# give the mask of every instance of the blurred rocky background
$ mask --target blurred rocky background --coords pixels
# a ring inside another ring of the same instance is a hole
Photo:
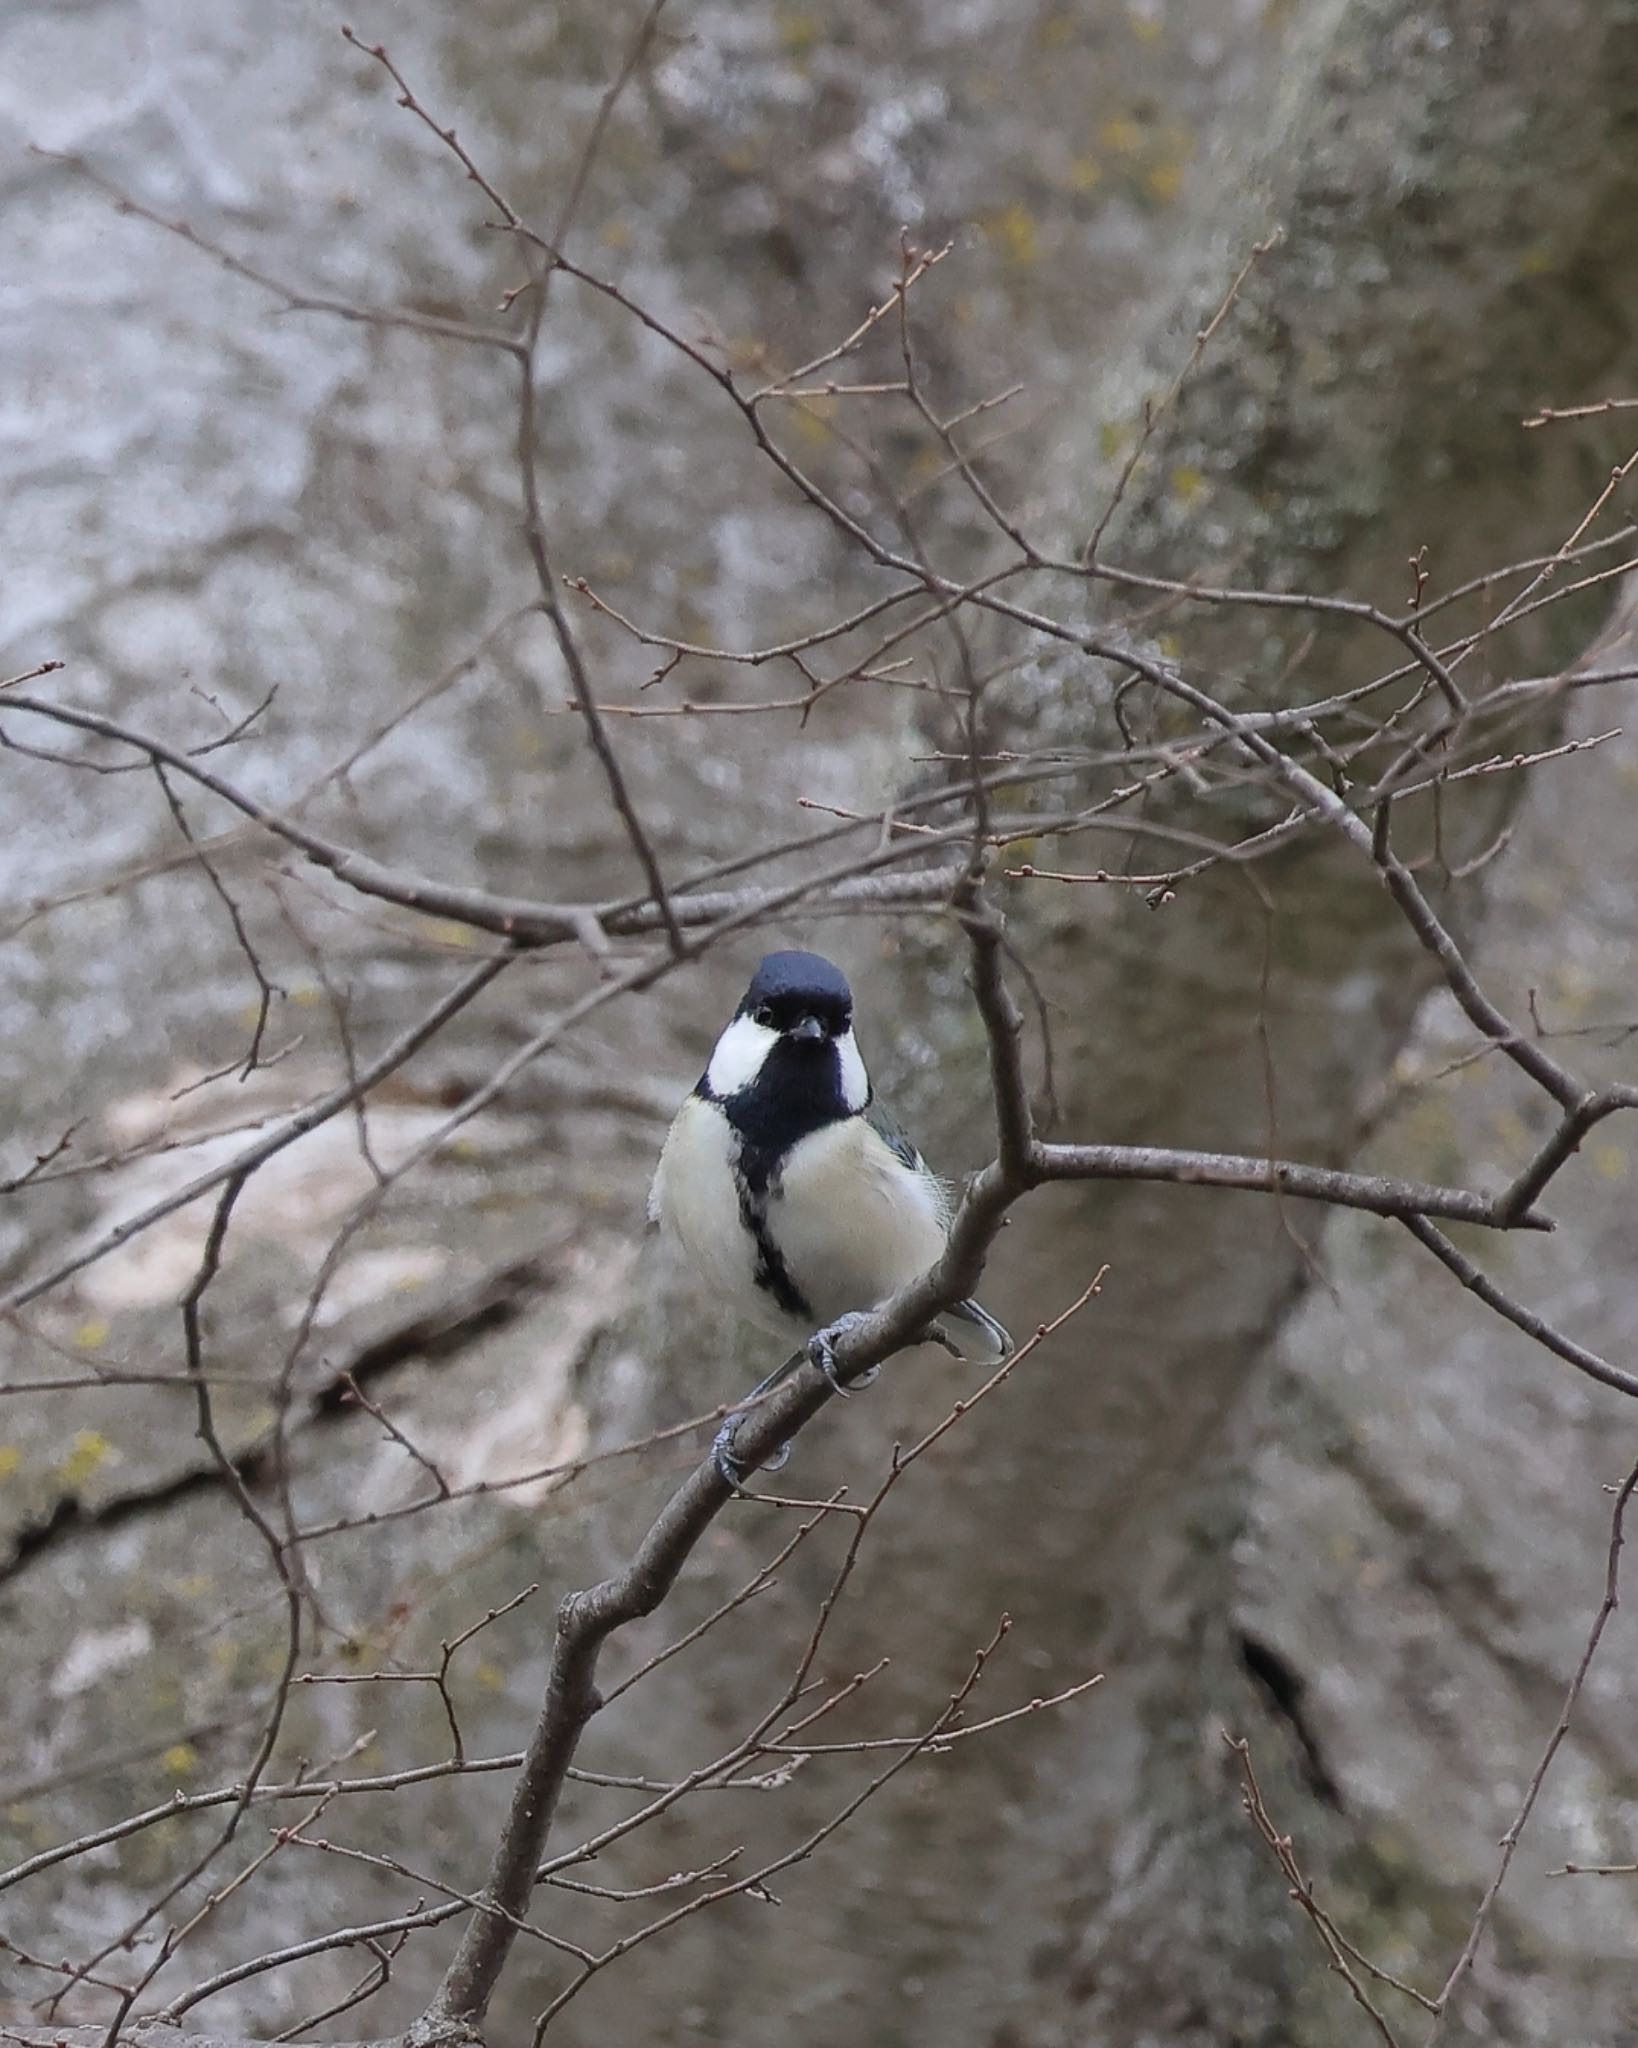
[[[826,1649],[831,1679],[892,1656],[840,1729],[857,1738],[923,1726],[1007,1610],[988,1712],[1106,1673],[1087,1696],[909,1769],[775,1889],[695,1916],[595,1979],[552,2030],[563,2041],[1315,2048],[1375,2039],[1246,1817],[1223,1730],[1248,1736],[1270,1807],[1350,1940],[1431,1995],[1465,1938],[1602,1596],[1612,1487],[1638,1454],[1638,1417],[1490,1315],[1391,1223],[1210,1190],[1096,1185],[1037,1196],[1011,1222],[986,1289],[1016,1331],[1057,1314],[1107,1261],[1104,1294],[894,1493]],[[1561,545],[1631,444],[1630,413],[1526,433],[1532,410],[1638,393],[1638,15],[1628,0],[1132,0],[673,4],[615,112],[580,206],[573,247],[633,298],[769,378],[837,343],[898,275],[900,236],[954,247],[916,302],[923,367],[951,410],[1013,386],[986,474],[1053,549],[1085,542],[1141,425],[1257,241],[1282,228],[1161,429],[1111,534],[1131,567],[1404,604],[1422,545],[1437,590]],[[523,271],[482,198],[324,6],[11,0],[0,19],[2,663],[65,662],[38,689],[196,747],[271,700],[221,772],[393,867],[553,901],[641,893],[535,594],[521,532],[511,363],[427,333],[307,312],[116,204],[70,157],[295,293],[485,324]],[[305,1669],[424,1671],[444,1640],[535,1584],[453,1667],[469,1754],[515,1752],[535,1717],[555,1597],[616,1559],[699,1449],[691,1437],[559,1484],[522,1476],[704,1411],[765,1364],[642,1245],[642,1196],[665,1123],[768,934],[751,931],[556,1045],[389,1195],[327,1285],[284,1402],[274,1396],[317,1272],[351,1205],[599,970],[579,947],[525,958],[369,1101],[281,1154],[243,1197],[206,1323],[223,1427],[267,1513],[291,1516],[328,1630]],[[0,1181],[69,1143],[0,1205],[0,1278],[19,1287],[201,1171],[406,1029],[476,958],[471,931],[366,901],[195,794],[183,800],[276,983],[264,1067],[240,1081],[259,993],[232,925],[149,773],[96,774],[14,749],[78,745],[15,716],[0,767]],[[279,1588],[172,1383],[209,1205],[193,1204],[10,1318],[0,1421],[0,1841],[6,1864],[244,1772],[284,1653]],[[1543,1113],[1468,1033],[1366,864],[1310,845],[1151,907],[1140,893],[1003,885],[1014,934],[1052,1006],[1059,1136],[1258,1150],[1493,1188],[1526,1157]],[[661,633],[735,647],[793,638],[879,594],[868,563],[781,485],[705,379],[612,303],[554,278],[537,380],[546,508],[559,570]],[[1486,985],[1596,1077],[1633,1078],[1638,817],[1633,743],[1621,737],[1482,794],[1460,818],[1460,865],[1508,830],[1503,852],[1445,893]],[[1638,2037],[1633,1883],[1548,1873],[1638,1855],[1632,1629],[1618,1615],[1442,2041],[1614,2047]],[[935,699],[856,686],[799,715],[611,718],[633,793],[674,878],[815,824],[797,800],[871,810],[952,740]],[[526,218],[555,212],[636,21],[593,5],[377,0],[352,26],[379,41]],[[901,916],[778,927],[848,967],[875,1079],[951,1172],[985,1157],[983,1056],[950,923]],[[822,1532],[748,1610],[599,1719],[580,1760],[602,1774],[668,1781],[716,1753],[793,1665],[846,1533]],[[1591,1346],[1628,1362],[1637,1325],[1630,1143],[1609,1124],[1554,1190],[1555,1236],[1471,1244],[1502,1284]],[[173,1819],[30,1877],[3,1898],[0,2015],[21,2023],[55,1980],[21,1960],[94,1954],[190,1866],[221,1812]],[[406,1909],[425,1889],[396,1871],[292,1846],[213,1912],[155,1984],[156,2002],[262,1951]],[[586,1873],[617,1887],[797,1840],[836,1811],[859,1757],[684,1805]],[[448,1728],[428,1686],[298,1687],[275,1768],[391,1772],[448,1755]],[[342,1803],[314,1831],[475,1888],[508,1790],[498,1770]],[[794,1490],[862,1489],[949,1405],[955,1367],[918,1351],[801,1439]],[[1295,699],[1384,666],[1381,646],[1268,612],[1165,618],[1187,655]],[[1040,743],[1114,745],[1108,697],[1068,656],[1000,646],[999,717]],[[369,1958],[343,1949],[223,1990],[189,2020],[269,2037],[345,1995]],[[631,1657],[698,1621],[792,1531],[748,1506],[726,1516]],[[882,428],[874,450],[946,563],[977,564],[994,532],[918,441]],[[1606,591],[1546,611],[1492,658],[1540,675],[1574,658],[1601,628]],[[417,1936],[342,2036],[406,2025],[437,1982],[448,1930]],[[579,606],[601,698],[636,708],[661,657]],[[523,2042],[565,1965],[526,1941],[503,1983],[492,2039]],[[721,705],[789,693],[790,675],[697,664],[687,690]],[[600,1944],[640,1909],[552,1893],[541,1919]],[[630,1809],[631,1791],[578,1785],[564,1823],[576,1838]],[[346,1376],[464,1497],[405,1517],[426,1475]],[[103,1968],[117,1979],[205,1898],[204,1881]],[[819,472],[858,488],[821,412],[797,419]],[[1565,737],[1621,725],[1615,689],[1571,702]],[[1373,1986],[1400,2040],[1422,2040],[1428,2015]]]

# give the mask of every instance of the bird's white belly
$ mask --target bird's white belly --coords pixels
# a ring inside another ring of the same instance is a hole
[[[756,1278],[757,1247],[741,1213],[739,1186],[731,1165],[737,1141],[720,1107],[694,1096],[681,1109],[665,1142],[650,1197],[650,1213],[694,1265],[710,1291],[742,1317],[797,1342],[849,1311],[871,1308],[936,1263],[946,1243],[945,1214],[938,1183],[905,1167],[860,1118],[843,1119],[807,1136],[793,1148],[766,1200],[766,1230],[797,1290],[811,1306],[811,1319],[795,1319]]]
[[[852,1118],[828,1125],[798,1142],[788,1157],[767,1208],[768,1228],[794,1281],[813,1308],[816,1328],[827,1325],[848,1311],[871,1308],[936,1263],[945,1248],[946,1228],[938,1184],[904,1166],[862,1119]]]
[[[755,1285],[756,1247],[742,1221],[738,1188],[730,1165],[735,1139],[722,1109],[695,1095],[683,1105],[665,1141],[650,1197],[649,1212],[697,1269],[708,1288],[736,1312],[784,1335],[788,1326],[771,1297]]]

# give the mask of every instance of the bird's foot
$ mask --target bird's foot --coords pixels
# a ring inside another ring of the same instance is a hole
[[[732,1493],[742,1495],[745,1491],[744,1481],[748,1470],[734,1456],[733,1445],[737,1428],[747,1411],[742,1410],[729,1414],[713,1439],[712,1456],[717,1472]],[[778,1472],[788,1461],[791,1451],[790,1443],[779,1446],[773,1456],[761,1468],[768,1473]]]
[[[840,1377],[834,1354],[835,1342],[868,1318],[868,1311],[850,1311],[814,1335],[807,1344],[807,1356],[837,1394],[847,1398],[855,1389],[868,1386],[878,1377],[880,1365],[873,1365],[854,1377],[850,1384],[844,1384]]]

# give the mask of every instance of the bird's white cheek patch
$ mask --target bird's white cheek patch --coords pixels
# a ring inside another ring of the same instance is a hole
[[[731,1097],[756,1079],[779,1034],[746,1015],[733,1018],[716,1043],[707,1070],[707,1086],[712,1096],[720,1100]]]
[[[842,1095],[848,1111],[856,1113],[865,1108],[870,1096],[870,1083],[851,1027],[836,1040]]]

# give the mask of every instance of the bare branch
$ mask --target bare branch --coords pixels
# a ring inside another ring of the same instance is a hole
[[[1291,1897],[1308,1917],[1328,1955],[1332,1970],[1342,1977],[1356,2003],[1363,2009],[1386,2048],[1399,2048],[1398,2040],[1384,2017],[1362,1985],[1353,1967],[1355,1963],[1431,2011],[1432,2001],[1369,1961],[1342,1936],[1331,1916],[1317,1903],[1311,1882],[1305,1878],[1296,1857],[1291,1836],[1279,1832],[1270,1817],[1252,1765],[1248,1741],[1225,1734],[1224,1739],[1237,1760],[1242,1780],[1242,1804],[1258,1833],[1272,1851],[1288,1881]]]
[[[1502,1838],[1500,1860],[1481,1900],[1462,1949],[1447,1978],[1436,2003],[1437,2012],[1422,2048],[1435,2048],[1450,2016],[1454,1997],[1471,1970],[1497,1898],[1506,1879],[1515,1852],[1555,1758],[1570,1729],[1580,1696],[1607,1626],[1618,1605],[1620,1560],[1624,1542],[1624,1519],[1638,1482],[1638,1468],[1635,1464],[1617,1491],[1611,1520],[1603,1595],[1592,1623],[1556,1723],[1529,1782],[1517,1813]]]

